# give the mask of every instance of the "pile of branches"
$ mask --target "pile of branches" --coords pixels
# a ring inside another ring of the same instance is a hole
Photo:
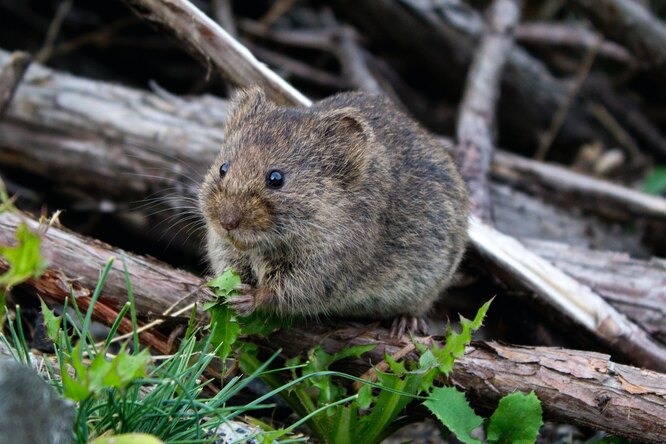
[[[197,183],[225,138],[221,130],[229,103],[220,97],[230,87],[259,84],[275,102],[308,107],[312,99],[345,89],[361,89],[387,95],[435,132],[457,161],[470,190],[473,212],[469,230],[470,250],[457,284],[435,317],[470,309],[497,293],[486,336],[522,344],[510,346],[491,341],[474,343],[453,370],[451,381],[469,393],[478,407],[492,406],[506,393],[534,390],[550,419],[586,426],[646,442],[666,442],[666,261],[656,258],[666,251],[666,200],[632,188],[653,165],[666,160],[665,120],[666,25],[650,10],[631,0],[581,0],[529,2],[498,0],[475,7],[453,0],[430,2],[411,0],[337,0],[324,7],[317,3],[280,0],[261,8],[228,1],[123,0],[135,16],[120,3],[92,12],[68,0],[58,2],[50,20],[31,13],[28,2],[4,2],[2,14],[14,16],[17,33],[0,44],[30,50],[31,54],[0,51],[0,172],[25,209],[66,208],[62,221],[76,232],[54,225],[44,234],[44,252],[51,265],[44,274],[26,285],[47,301],[61,302],[73,292],[84,309],[108,256],[122,257],[127,265],[142,322],[141,340],[159,353],[169,353],[195,302],[208,296],[202,275],[178,270],[174,265],[193,267],[202,256],[198,216],[193,214]],[[298,354],[307,345],[322,344],[330,353],[353,344],[376,344],[371,363],[405,350],[381,328],[342,323],[301,327],[261,342],[262,347]],[[128,298],[122,265],[116,265],[93,312],[98,321],[110,323]],[[0,214],[0,245],[11,244],[21,217]],[[202,62],[199,70],[172,42]],[[94,78],[144,86],[149,83],[151,92]],[[159,255],[166,263],[117,248]],[[348,364],[357,372],[368,360]],[[147,69],[145,59],[151,59],[160,69]],[[147,83],[146,72],[160,81]],[[8,267],[0,257],[0,273]],[[82,74],[66,74],[62,67]]]

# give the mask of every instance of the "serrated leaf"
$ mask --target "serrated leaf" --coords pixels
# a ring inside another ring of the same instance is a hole
[[[102,436],[95,439],[88,444],[163,444],[163,441],[152,435],[143,433],[130,433],[128,434],[124,434],[108,436]]]
[[[477,416],[467,401],[464,394],[452,387],[438,387],[433,390],[424,404],[441,422],[447,428],[461,441],[468,444],[473,444],[481,443],[480,439],[475,438],[471,435],[473,431],[481,425],[483,421],[481,417]]]
[[[62,379],[64,390],[64,394],[67,398],[77,402],[83,401],[85,399],[90,395],[88,388],[85,384],[74,378],[70,377],[67,372],[62,372]]]
[[[232,309],[225,305],[218,305],[209,310],[211,319],[210,323],[211,327],[211,344],[217,348],[217,355],[222,361],[230,355],[233,344],[237,341],[241,328],[235,315]]]
[[[17,245],[13,247],[0,247],[0,255],[3,256],[9,265],[9,270],[0,276],[0,285],[9,288],[23,282],[32,277],[38,277],[47,268],[47,263],[41,255],[40,251],[41,241],[40,237],[32,232],[25,223],[21,223],[16,230],[16,235]]]
[[[48,338],[53,341],[56,342],[58,338],[58,332],[59,332],[62,320],[62,316],[56,316],[53,311],[50,310],[43,300],[40,299],[41,307],[44,320],[44,324],[46,328],[46,333]]]
[[[535,442],[537,438],[539,429],[543,425],[541,403],[533,391],[528,395],[518,392],[506,396],[501,399],[497,408],[490,418],[487,430],[487,438],[489,442],[506,443],[530,444]]]
[[[399,376],[406,374],[407,372],[404,361],[396,362],[392,356],[385,354],[385,359],[392,373]]]
[[[216,295],[224,297],[228,296],[234,293],[236,293],[236,289],[241,283],[240,275],[232,270],[226,270],[223,274],[208,282],[207,285],[213,288]]]
[[[466,347],[471,341],[472,335],[482,324],[488,309],[493,299],[491,299],[480,308],[472,321],[460,316],[461,332],[458,333],[449,328],[447,330],[445,346],[440,349],[433,343],[432,352],[439,362],[439,370],[447,376],[452,369],[455,359],[463,355]]]

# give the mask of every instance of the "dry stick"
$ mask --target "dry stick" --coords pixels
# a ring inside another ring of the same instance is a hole
[[[278,52],[267,49],[248,42],[248,48],[261,59],[272,65],[279,67],[279,70],[289,74],[285,77],[293,76],[334,89],[339,90],[349,89],[350,85],[338,76],[327,71],[313,67],[301,61],[287,56]]]
[[[227,32],[233,37],[237,37],[237,30],[235,20],[232,9],[232,4],[231,0],[212,0],[213,15],[217,21],[223,28]]]
[[[46,63],[51,56],[53,48],[63,22],[73,6],[73,0],[65,0],[59,4],[54,17],[50,24],[42,47],[35,56],[35,60],[40,63]]]
[[[24,75],[32,60],[29,54],[22,52],[15,52],[11,54],[8,62],[2,65],[0,72],[0,118],[2,118],[10,102],[11,102],[15,92]]]
[[[203,59],[208,66],[212,66],[233,83],[240,87],[260,84],[271,98],[279,103],[297,104],[309,106],[312,102],[260,62],[242,45],[212,20],[187,0],[123,0],[141,17],[159,24],[175,34],[179,41],[183,43],[191,53]]]
[[[492,168],[493,176],[501,180],[506,181],[524,188],[535,187],[543,194],[551,196],[558,194],[558,198],[570,201],[574,200],[585,208],[616,217],[620,214],[618,210],[625,215],[620,218],[640,217],[655,220],[666,221],[666,200],[659,197],[653,196],[612,183],[574,172],[566,168],[552,164],[537,162],[507,152],[499,151],[495,155]]]
[[[580,25],[573,25],[551,22],[531,22],[517,25],[515,32],[515,39],[521,43],[543,46],[570,47],[588,49],[598,45],[598,35],[594,32]],[[637,62],[624,47],[608,40],[604,40],[599,46],[598,52],[600,56],[633,66]]]
[[[356,41],[357,35],[353,28],[346,26],[341,26],[335,34],[334,38],[337,44],[334,50],[342,66],[343,73],[350,83],[359,89],[374,93],[383,93],[385,90],[374,77],[370,72],[366,64],[364,55]],[[395,94],[389,94],[392,99],[396,99]]]
[[[464,160],[460,167],[463,176],[468,184],[472,214],[487,222],[492,221],[489,185],[489,173],[494,147],[493,135],[495,131],[495,110],[498,98],[501,75],[509,53],[513,45],[512,31],[519,21],[521,4],[520,0],[495,0],[489,8],[488,23],[469,72],[457,127],[457,150],[465,153]]]
[[[601,37],[597,36],[596,44],[588,48],[580,67],[569,89],[566,99],[561,105],[553,117],[549,129],[540,137],[539,146],[534,156],[536,160],[545,160],[555,138],[563,125],[567,115],[592,67],[602,41]]]
[[[514,347],[488,342],[473,344],[456,363],[450,377],[455,384],[476,395],[472,398],[477,405],[494,406],[500,397],[518,391],[524,392],[535,391],[548,418],[588,426],[622,436],[648,442],[666,442],[666,375],[612,363],[606,354],[542,347]],[[76,289],[95,287],[100,270],[110,256],[124,257],[128,265],[136,301],[137,315],[150,318],[155,312],[165,312],[178,295],[198,289],[204,292],[200,278],[145,257],[137,256],[56,227],[50,227],[43,239],[43,254],[50,259],[50,268],[44,277],[26,283],[45,295],[52,290],[57,293],[64,290],[40,282],[56,282],[68,292],[68,283]],[[319,344],[330,354],[351,346],[373,344],[375,348],[358,360],[348,362],[350,367],[343,369],[351,373],[359,374],[383,360],[385,355],[396,355],[405,345],[387,341],[387,331],[383,329],[368,331],[367,327],[339,327],[335,329],[325,326],[296,327],[275,333],[268,339],[250,338],[271,349],[283,348],[288,356],[298,354]],[[114,266],[109,275],[100,299],[106,305],[118,309],[128,302],[122,268]],[[20,217],[5,212],[0,215],[0,245],[11,242]],[[69,282],[62,274],[61,269],[78,278]],[[416,353],[409,353],[407,360],[417,359]],[[56,280],[50,278],[54,273],[62,276]],[[198,311],[199,320],[204,320],[204,314]],[[33,228],[37,221],[28,221]]]
[[[639,2],[631,0],[569,0],[569,2],[583,11],[599,30],[612,39],[621,43],[630,50],[639,63],[647,67],[660,75],[662,79],[666,79],[666,24],[653,15],[650,10]]]

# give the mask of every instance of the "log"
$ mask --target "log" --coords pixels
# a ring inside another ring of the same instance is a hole
[[[457,362],[450,377],[456,385],[474,395],[473,400],[479,406],[493,406],[501,396],[517,391],[528,392],[533,390],[542,402],[545,414],[549,418],[587,426],[622,436],[648,442],[663,442],[666,438],[666,375],[613,363],[608,356],[595,353],[543,347],[514,347],[489,342],[473,344]],[[77,276],[76,283],[89,288],[94,287],[100,270],[110,256],[123,257],[127,264],[136,300],[137,314],[142,317],[151,317],[175,304],[185,303],[195,296],[205,297],[200,278],[151,259],[130,254],[56,227],[51,227],[44,236],[43,251],[50,260],[50,267],[43,279],[49,279],[54,274]],[[283,348],[288,356],[298,354],[320,344],[329,352],[335,352],[353,345],[372,344],[377,345],[365,358],[350,363],[357,374],[384,360],[384,353],[395,354],[403,346],[389,339],[386,329],[368,331],[367,327],[339,327],[333,330],[324,326],[311,325],[277,332],[261,342],[262,346],[274,349]],[[118,309],[128,301],[122,270],[116,265],[110,273],[100,299],[105,304]],[[4,212],[0,217],[0,244],[8,244],[21,218]],[[39,292],[48,291],[49,285],[38,285],[40,279],[27,282]],[[26,220],[31,227],[36,228],[35,220]]]
[[[654,337],[666,344],[666,260],[657,258],[646,260],[638,260],[625,253],[602,252],[580,247],[534,239],[524,241],[527,246],[571,276],[594,289],[616,308],[638,323]]]

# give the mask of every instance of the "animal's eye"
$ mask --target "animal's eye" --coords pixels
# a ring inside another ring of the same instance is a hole
[[[266,183],[269,188],[277,189],[282,187],[284,182],[284,177],[283,173],[278,170],[272,170],[268,172],[266,179]]]
[[[226,162],[224,162],[220,167],[219,171],[220,177],[220,178],[224,178],[229,168],[229,164]]]

